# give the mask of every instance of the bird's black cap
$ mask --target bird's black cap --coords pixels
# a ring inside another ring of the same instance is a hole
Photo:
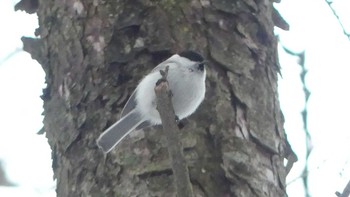
[[[192,61],[197,62],[203,62],[204,60],[203,56],[202,56],[198,53],[194,51],[190,50],[185,50],[187,51],[183,51],[177,55],[180,55],[178,56],[184,57]]]

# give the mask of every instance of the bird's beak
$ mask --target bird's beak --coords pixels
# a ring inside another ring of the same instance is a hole
[[[210,62],[208,60],[204,60],[199,64],[206,64]]]
[[[205,64],[209,62],[206,60],[203,61],[196,64],[198,65],[200,70],[203,71],[204,69],[204,65],[207,65]]]

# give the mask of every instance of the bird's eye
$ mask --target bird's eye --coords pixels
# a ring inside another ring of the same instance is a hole
[[[191,68],[189,68],[189,71],[191,72],[195,71]]]

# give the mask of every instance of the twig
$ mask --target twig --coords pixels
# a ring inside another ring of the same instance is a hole
[[[325,1],[331,10],[333,14],[336,18],[339,24],[343,31],[344,35],[348,37],[349,41],[350,39],[350,34],[348,33],[347,32],[336,11],[332,6],[332,3],[334,2],[330,1],[325,0]]]
[[[171,93],[169,89],[168,83],[166,79],[168,71],[168,67],[166,67],[165,71],[160,71],[162,78],[157,83],[155,88],[155,92],[157,97],[157,109],[160,115],[163,127],[163,130],[166,136],[168,144],[168,150],[172,167],[177,195],[179,197],[193,197],[193,191],[189,176],[189,173],[183,151],[182,145],[179,138],[178,133],[180,132],[175,120],[176,118],[175,114],[171,100]]]
[[[15,55],[21,51],[24,51],[20,48],[16,48],[16,49],[5,56],[4,58],[0,59],[0,66],[11,58]]]
[[[303,183],[306,197],[311,197],[308,185],[309,179],[308,174],[309,176],[309,170],[308,163],[310,155],[313,149],[312,139],[308,126],[308,103],[311,93],[307,87],[306,84],[306,76],[308,71],[307,70],[305,66],[305,51],[303,51],[299,53],[295,53],[284,47],[284,50],[291,55],[299,57],[299,61],[298,63],[301,67],[302,70],[300,74],[300,77],[303,87],[305,102],[305,106],[302,112],[301,112],[303,124],[304,131],[306,139],[306,162],[301,176]]]
[[[171,93],[168,86],[166,79],[168,71],[168,66],[165,71],[161,71],[162,78],[157,83],[155,90],[157,97],[157,109],[160,114],[165,135],[166,135],[168,143],[168,149],[172,166],[177,193],[179,197],[192,197],[193,195],[192,187],[190,182],[188,170],[184,156],[182,146],[178,136],[179,130],[175,121],[176,117],[172,106],[171,97]]]
[[[313,149],[312,139],[308,126],[308,104],[309,98],[311,93],[306,85],[306,76],[308,71],[307,70],[305,66],[305,51],[302,52],[298,54],[299,60],[299,66],[300,64],[302,70],[300,74],[300,76],[303,87],[305,102],[305,106],[302,112],[301,111],[302,116],[303,124],[306,140],[306,161],[303,172],[306,176],[303,177],[303,182],[305,190],[306,195],[304,196],[309,197],[310,197],[309,185],[309,178],[308,174],[309,170],[308,162],[310,157],[310,155]]]
[[[339,197],[349,197],[350,195],[350,179],[349,181],[345,187],[342,193],[341,194],[338,192],[336,192],[336,195]]]

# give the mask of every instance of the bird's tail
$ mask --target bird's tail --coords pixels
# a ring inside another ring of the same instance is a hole
[[[106,154],[110,151],[133,130],[144,121],[140,114],[137,111],[133,110],[126,115],[121,119],[115,123],[102,133],[97,140],[97,144]]]

